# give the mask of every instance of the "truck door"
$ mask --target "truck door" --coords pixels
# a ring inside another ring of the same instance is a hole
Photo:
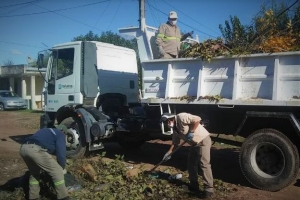
[[[52,51],[52,62],[50,63],[50,67],[49,71],[47,89],[47,98],[45,98],[45,107],[46,111],[54,112],[58,110],[62,106],[70,103],[74,103],[75,77],[73,73],[74,69],[74,52],[75,52],[74,48],[66,48],[64,49],[60,49]]]

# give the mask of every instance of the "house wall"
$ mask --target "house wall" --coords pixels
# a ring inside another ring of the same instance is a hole
[[[42,104],[41,93],[43,88],[44,80],[42,76],[37,70],[31,68],[28,72],[28,67],[25,65],[16,65],[14,66],[1,66],[0,69],[0,89],[7,90],[12,90],[20,96],[25,99],[28,100],[28,108],[35,110],[41,110],[42,108]],[[31,81],[34,81],[34,89],[31,87],[32,83]],[[36,94],[32,97],[32,89]],[[32,98],[34,97],[34,102],[32,102]],[[45,74],[44,71],[43,74]]]
[[[38,76],[35,76],[35,103],[38,110],[42,109],[41,106],[42,106],[41,97],[42,97],[41,94],[43,88],[44,80],[40,75],[36,75]],[[31,100],[31,78],[29,75],[28,77],[24,77],[26,84],[26,95],[24,99]],[[21,79],[20,82],[21,84]]]
[[[9,90],[9,78],[5,78],[7,77],[3,78],[0,77],[0,90]]]

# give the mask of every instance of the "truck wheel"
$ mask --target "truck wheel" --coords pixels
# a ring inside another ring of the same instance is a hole
[[[297,178],[299,167],[299,155],[297,149],[289,139],[282,133],[276,130],[272,129],[262,129],[255,132],[248,137],[243,144],[241,150],[239,157],[240,166],[243,173],[247,180],[254,186],[260,189],[270,191],[277,191],[289,185]]]
[[[79,118],[74,121],[68,126],[67,145],[67,149],[66,156],[69,158],[82,158],[87,152],[87,145],[84,132],[85,133],[83,125]]]
[[[122,148],[130,150],[139,148],[140,147],[145,143],[145,140],[139,135],[141,134],[131,133],[118,133],[117,136],[117,141],[118,143]]]

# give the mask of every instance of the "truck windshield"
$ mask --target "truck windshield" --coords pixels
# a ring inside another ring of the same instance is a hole
[[[74,48],[67,48],[69,49],[65,49],[57,50],[52,53],[53,59],[52,70],[51,75],[51,79],[53,79],[57,80],[70,75],[73,74],[73,70],[74,54]]]
[[[56,80],[58,80],[71,75],[73,74],[74,54],[75,51],[74,48],[68,48],[64,49],[52,50],[52,65],[50,74],[48,84],[48,94],[55,94],[55,88]]]

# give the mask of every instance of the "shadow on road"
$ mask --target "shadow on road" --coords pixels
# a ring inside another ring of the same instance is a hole
[[[294,185],[295,186],[300,187],[300,179],[298,179]]]
[[[10,138],[14,141],[20,144],[23,144],[24,140],[28,137],[32,135],[33,134],[28,134],[26,135],[21,135],[13,136],[9,136],[9,138]]]

